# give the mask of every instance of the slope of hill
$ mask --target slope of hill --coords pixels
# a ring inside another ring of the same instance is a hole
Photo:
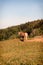
[[[42,37],[43,33],[43,20],[36,20],[38,21],[34,21],[23,24],[17,26],[13,26],[5,29],[1,29],[0,32],[0,65],[43,65],[43,35]],[[30,38],[28,38],[27,42],[26,40],[23,42],[18,39],[18,32],[21,31],[27,32]],[[31,39],[31,37],[32,37],[32,38]],[[6,41],[6,39],[7,39],[7,40]],[[8,41],[8,39],[9,39],[9,40]],[[3,40],[3,41],[2,42],[2,40]]]
[[[0,65],[43,65],[43,42],[41,41],[37,41],[33,40],[35,41],[30,41],[30,40],[22,42],[18,39],[14,39],[10,40],[0,41]],[[31,38],[31,40],[32,40],[32,39]]]
[[[39,20],[32,21],[24,24],[23,24],[15,26],[9,27],[5,29],[0,29],[0,41],[3,40],[9,39],[18,38],[18,33],[19,31],[23,31],[28,33],[29,37],[40,36],[38,35],[43,35],[43,19]]]

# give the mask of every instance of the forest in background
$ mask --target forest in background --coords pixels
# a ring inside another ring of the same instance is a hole
[[[27,23],[18,25],[16,26],[12,26],[5,29],[0,29],[0,41],[10,39],[14,39],[19,37],[18,34],[19,31],[27,32],[29,37],[31,38],[32,37],[43,35],[43,19],[39,20],[35,20],[30,22],[28,21]]]

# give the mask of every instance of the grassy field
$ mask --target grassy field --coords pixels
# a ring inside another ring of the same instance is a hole
[[[14,39],[10,40],[0,41],[0,65],[43,65],[43,42],[33,41],[34,42],[26,41],[23,42],[17,39]]]

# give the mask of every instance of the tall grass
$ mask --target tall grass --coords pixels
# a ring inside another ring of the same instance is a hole
[[[42,42],[38,42],[34,41],[36,42],[32,42],[26,41],[22,42],[16,39],[15,40],[14,39],[12,40],[1,41],[0,44],[0,65],[43,65],[43,43]]]

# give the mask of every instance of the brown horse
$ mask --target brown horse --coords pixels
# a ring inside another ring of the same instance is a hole
[[[23,40],[27,40],[28,36],[28,33],[24,32],[18,32],[19,37],[20,35],[20,40],[25,41]]]

